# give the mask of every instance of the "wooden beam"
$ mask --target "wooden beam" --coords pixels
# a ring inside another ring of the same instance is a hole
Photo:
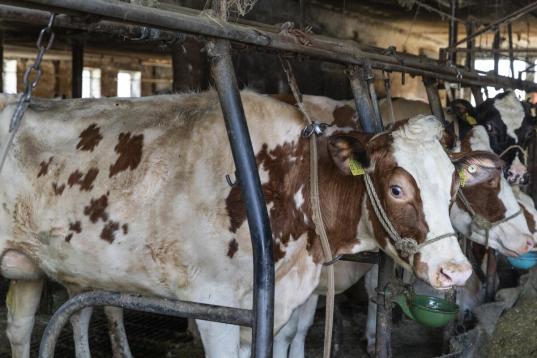
[[[72,46],[72,98],[82,98],[82,80],[84,61],[84,48],[82,43],[78,41],[73,41]]]

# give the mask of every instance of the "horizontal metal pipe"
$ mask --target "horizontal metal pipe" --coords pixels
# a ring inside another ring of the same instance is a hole
[[[363,252],[359,253],[350,255],[343,255],[340,260],[343,261],[347,261],[365,263],[377,264],[378,262],[378,253],[376,252]]]
[[[154,298],[122,293],[99,291],[93,291],[78,295],[70,299],[58,309],[49,321],[43,334],[40,346],[39,357],[44,358],[54,357],[55,344],[63,328],[73,314],[84,308],[92,306],[115,306],[140,311],[171,316],[193,318],[250,327],[252,326],[252,314],[251,310],[174,300]]]
[[[475,72],[468,71],[461,67],[457,68],[440,64],[436,61],[422,57],[400,53],[386,54],[384,49],[360,45],[350,40],[337,40],[317,35],[306,35],[309,41],[308,45],[300,44],[294,37],[284,33],[278,33],[266,30],[266,26],[248,26],[220,21],[202,11],[194,16],[192,11],[169,11],[119,2],[109,2],[102,0],[87,1],[83,0],[0,0],[0,3],[26,7],[36,7],[60,13],[87,13],[116,21],[132,23],[168,30],[199,34],[257,46],[298,53],[328,61],[339,63],[361,65],[369,64],[372,68],[390,71],[406,72],[415,75],[432,76],[446,81],[472,85],[507,87],[525,90],[537,90],[536,83],[499,76],[480,75]]]

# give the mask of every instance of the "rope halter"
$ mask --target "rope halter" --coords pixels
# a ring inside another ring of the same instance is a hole
[[[526,150],[519,145],[515,144],[515,145],[508,146],[499,156],[501,158],[507,153],[512,150],[515,149],[516,149],[520,150],[523,155],[523,163],[526,167],[527,165],[527,160],[528,154]]]
[[[478,214],[472,207],[470,203],[460,188],[457,193],[457,196],[467,211],[470,215],[471,219],[471,224],[472,232],[475,228],[477,232],[478,231],[484,231],[485,241],[485,245],[488,250],[489,246],[489,234],[492,229],[504,223],[513,219],[522,213],[522,209],[518,210],[516,213],[494,222],[490,221],[481,215]]]
[[[437,236],[420,244],[413,238],[405,237],[401,237],[390,220],[383,207],[376,191],[371,177],[363,168],[360,163],[353,159],[351,159],[349,164],[352,175],[363,175],[367,194],[377,218],[385,231],[394,243],[395,248],[398,250],[403,258],[407,258],[412,256],[419,252],[423,247],[449,237],[456,237],[456,233],[448,233]]]

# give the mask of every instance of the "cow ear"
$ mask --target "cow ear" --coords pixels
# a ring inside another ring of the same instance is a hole
[[[501,170],[504,163],[496,154],[485,151],[470,151],[472,152],[455,153],[450,155],[452,161],[457,171],[461,187],[470,187],[490,180],[501,174]]]
[[[328,138],[328,151],[334,163],[338,168],[342,172],[346,175],[361,175],[369,165],[370,161],[366,151],[366,145],[367,139],[359,133],[358,132],[341,135],[333,135]]]
[[[476,110],[469,101],[461,99],[457,99],[452,101],[449,108],[451,112],[455,115],[457,119],[465,122],[472,126],[476,125],[477,121]]]

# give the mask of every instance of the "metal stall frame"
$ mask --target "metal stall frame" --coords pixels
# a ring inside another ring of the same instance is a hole
[[[425,79],[427,91],[434,115],[443,117],[436,85],[431,79],[442,80],[472,86],[494,86],[516,88],[524,90],[537,90],[536,83],[500,76],[492,76],[454,65],[448,66],[431,59],[368,46],[359,45],[355,42],[308,34],[309,43],[305,45],[267,25],[251,22],[246,24],[227,23],[225,19],[190,9],[178,8],[172,11],[104,0],[0,0],[0,4],[12,5],[0,7],[0,11],[14,11],[12,6],[70,14],[89,14],[105,20],[102,27],[89,25],[96,32],[149,31],[153,37],[181,37],[177,32],[201,35],[216,39],[209,48],[209,54],[212,58],[212,68],[237,169],[237,177],[245,198],[254,254],[254,309],[250,310],[204,305],[199,303],[164,300],[109,292],[86,293],[71,299],[55,313],[43,337],[41,357],[50,357],[61,328],[72,314],[85,307],[92,305],[116,305],[129,308],[249,326],[253,328],[253,357],[271,357],[274,299],[274,266],[272,260],[272,238],[268,216],[261,191],[259,178],[230,57],[230,41],[313,57],[322,60],[351,66],[350,81],[363,129],[369,132],[377,132],[383,130],[375,95],[371,91],[371,69],[402,72],[421,76]],[[378,307],[385,339],[376,343],[382,345],[377,355],[381,357],[390,357],[389,340],[390,302],[386,302],[386,307]],[[379,288],[385,285],[390,274],[391,259],[381,253],[379,257]],[[65,27],[85,29],[85,25],[81,26],[67,17]],[[384,292],[379,290],[380,304],[385,299]]]

